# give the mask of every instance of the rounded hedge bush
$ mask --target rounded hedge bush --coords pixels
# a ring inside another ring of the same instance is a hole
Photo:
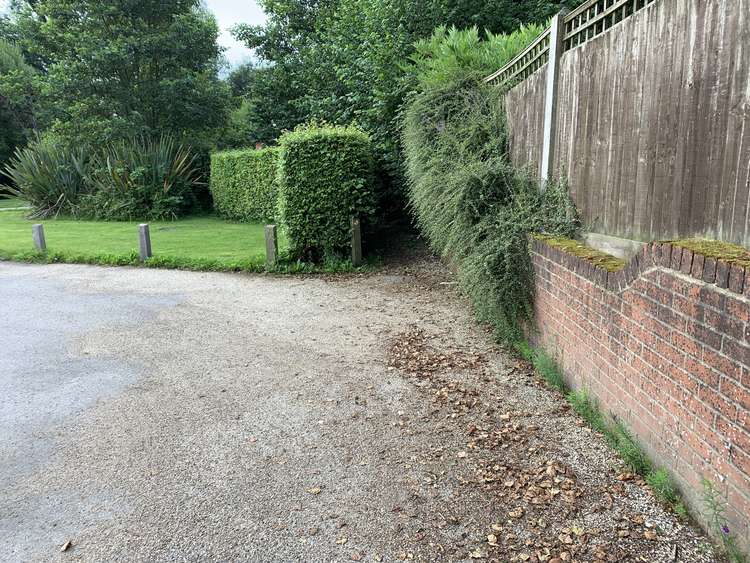
[[[210,189],[214,200],[214,206],[219,215],[227,219],[246,222],[271,220],[275,217],[277,194],[277,172],[278,148],[266,148],[260,150],[250,149],[232,150],[211,154]]]
[[[279,215],[292,252],[295,256],[315,259],[347,253],[350,243],[351,217],[358,217],[365,223],[375,214],[376,200],[374,189],[374,166],[373,147],[369,136],[357,127],[310,124],[298,127],[280,137],[279,178]]]

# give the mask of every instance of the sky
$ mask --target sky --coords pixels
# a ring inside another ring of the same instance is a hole
[[[236,41],[229,33],[229,29],[238,23],[261,24],[265,21],[265,15],[255,0],[203,0],[209,9],[216,16],[221,32],[219,39],[219,44],[227,49],[225,54],[232,68],[250,58],[252,53],[241,43]],[[4,11],[7,7],[9,0],[0,0],[0,12]]]
[[[241,43],[236,41],[231,35],[228,30],[238,23],[244,23],[256,25],[264,23],[266,15],[254,0],[204,0],[209,10],[216,16],[221,32],[219,39],[219,44],[227,49],[225,54],[231,66],[235,66],[243,62],[251,57],[251,52]]]

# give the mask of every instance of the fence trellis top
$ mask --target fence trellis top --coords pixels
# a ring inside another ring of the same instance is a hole
[[[656,0],[588,0],[571,12],[564,16],[564,35],[563,52],[572,49],[594,38],[618,23],[654,2]],[[550,30],[548,28],[523,51],[503,67],[491,75],[485,78],[486,82],[501,85],[512,81],[517,82],[524,80],[548,62]]]

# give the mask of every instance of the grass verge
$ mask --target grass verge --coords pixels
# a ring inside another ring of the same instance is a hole
[[[203,271],[246,272],[265,272],[265,240],[263,224],[227,222],[215,217],[196,217],[173,221],[150,222],[150,230],[154,256],[142,264],[138,258],[138,222],[108,222],[61,219],[43,221],[48,251],[44,253],[37,252],[32,243],[31,224],[38,222],[25,219],[22,211],[7,211],[0,214],[0,259],[32,263],[71,263],[113,266],[141,266],[157,268]],[[354,268],[348,260],[330,259],[321,264],[312,264],[289,259],[285,254],[286,242],[282,236],[279,241],[281,258],[271,273],[340,273],[369,271],[377,265],[377,261],[370,261],[360,268]]]
[[[28,207],[28,203],[16,197],[9,197],[5,198],[0,198],[0,210],[22,208]]]

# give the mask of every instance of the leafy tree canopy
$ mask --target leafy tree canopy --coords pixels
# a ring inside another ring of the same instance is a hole
[[[100,143],[139,134],[173,133],[188,137],[191,142],[209,141],[215,131],[224,124],[228,111],[228,86],[217,78],[221,51],[217,44],[218,29],[215,19],[195,0],[37,0],[33,2],[14,2],[11,18],[0,29],[4,35],[14,37],[30,62],[42,71],[38,78],[39,122],[54,135],[82,143]]]
[[[263,78],[263,102],[257,105],[255,119],[275,123],[265,134],[276,134],[312,117],[340,124],[356,122],[372,136],[385,182],[393,188],[395,200],[402,182],[402,160],[399,145],[399,111],[409,92],[416,87],[415,77],[407,62],[414,53],[418,42],[429,38],[437,27],[477,28],[483,33],[509,33],[526,23],[542,23],[566,4],[575,4],[579,0],[569,0],[564,4],[547,0],[349,0],[260,0],[269,17],[264,26],[238,26],[234,31],[236,37],[244,41],[269,67]]]
[[[0,38],[0,167],[7,161],[17,146],[24,144],[29,133],[34,128],[34,97],[33,82],[35,78],[35,70],[27,64],[20,49],[15,45],[5,40]]]

